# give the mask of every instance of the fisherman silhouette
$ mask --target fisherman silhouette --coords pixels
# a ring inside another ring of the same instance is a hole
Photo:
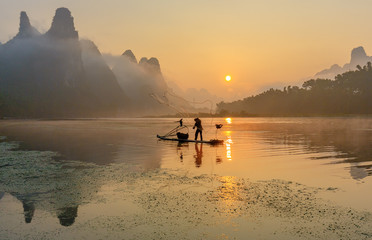
[[[203,128],[201,122],[202,121],[198,118],[196,118],[194,119],[195,123],[193,127],[193,129],[197,128],[196,132],[195,133],[195,140],[197,140],[197,137],[200,132],[200,137],[201,141],[203,141],[202,132]]]

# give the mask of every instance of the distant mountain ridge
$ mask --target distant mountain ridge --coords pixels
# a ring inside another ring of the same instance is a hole
[[[82,57],[88,48],[82,48],[70,11],[66,8],[58,8],[50,28],[45,34],[40,34],[30,23],[26,13],[21,11],[19,33],[12,39],[0,47],[0,112],[1,116],[20,117],[65,117],[88,116],[109,116],[125,110],[128,104],[128,99],[108,71],[100,71],[101,77],[98,81],[90,72],[98,67],[90,68],[88,63],[83,61]],[[105,63],[101,61],[100,65],[104,67]],[[109,93],[103,89],[110,89]]]
[[[136,103],[136,109],[137,111],[147,115],[162,115],[172,113],[177,113],[182,115],[186,115],[189,113],[198,111],[186,100],[173,92],[169,87],[165,80],[161,70],[160,64],[158,59],[154,57],[148,58],[143,56],[138,63],[137,59],[131,50],[126,50],[115,62],[112,70],[121,86],[132,101]]]
[[[40,32],[36,30],[37,29],[32,26],[31,25],[29,19],[26,13],[27,12],[22,11],[20,15],[20,25],[18,34],[14,37],[17,38],[27,38],[36,36],[40,35]]]
[[[73,16],[72,18],[71,13],[67,8],[60,8],[58,9],[57,9],[54,17],[52,23],[51,28],[47,31],[46,35],[49,36],[62,39],[69,39],[67,38],[77,39],[79,38],[78,33],[75,29]]]
[[[321,78],[332,79],[337,75],[351,70],[355,70],[357,65],[363,66],[367,64],[367,62],[372,61],[372,56],[367,56],[366,52],[362,46],[359,46],[359,47],[352,49],[351,55],[350,62],[343,65],[342,67],[337,64],[332,65],[329,69],[326,69],[319,72],[314,75],[315,78]]]
[[[161,71],[159,60],[155,58],[141,58],[138,64],[136,58],[131,50],[125,51],[122,58],[113,69],[109,67],[96,45],[92,41],[79,39],[79,34],[74,25],[74,19],[67,8],[58,8],[48,31],[43,34],[36,30],[31,24],[26,12],[21,12],[19,31],[17,35],[9,41],[0,45],[0,117],[51,117],[55,118],[68,117],[96,117],[135,116],[169,114],[185,111],[195,111],[185,100],[178,96],[174,98],[167,96],[168,88]]]

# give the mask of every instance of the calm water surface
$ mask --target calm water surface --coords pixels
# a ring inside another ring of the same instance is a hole
[[[226,119],[205,119],[204,122],[209,138],[215,138],[216,134],[213,124],[220,123],[224,124],[223,128],[217,133],[217,137],[225,140],[224,146],[213,146],[197,144],[185,144],[179,145],[172,143],[159,143],[164,149],[162,153],[161,167],[168,168],[179,168],[184,169],[194,174],[214,174],[245,177],[256,180],[280,179],[298,182],[310,186],[339,188],[343,190],[326,197],[345,205],[372,210],[371,200],[372,174],[372,118],[228,118]]]
[[[151,190],[176,187],[184,176],[193,180],[189,187],[198,191],[198,187],[215,188],[213,181],[193,182],[201,177],[218,176],[223,177],[226,184],[235,184],[232,179],[237,178],[246,179],[253,182],[277,180],[298,183],[311,188],[320,188],[333,190],[319,193],[322,198],[330,200],[337,205],[365,211],[372,211],[371,201],[372,197],[372,118],[207,118],[202,119],[204,128],[204,139],[222,139],[226,142],[222,145],[214,146],[207,144],[181,143],[156,140],[156,134],[162,135],[177,126],[176,119],[108,119],[47,121],[25,120],[9,120],[0,122],[1,149],[0,156],[0,232],[12,238],[24,238],[31,231],[38,236],[49,238],[48,232],[53,232],[52,238],[64,238],[68,236],[79,238],[83,236],[97,237],[83,232],[88,229],[91,220],[93,228],[107,224],[115,217],[130,216],[133,222],[127,229],[131,229],[130,235],[134,239],[143,236],[138,233],[146,231],[140,227],[149,223],[137,215],[149,216],[144,213],[143,205],[136,204]],[[218,238],[247,236],[237,222],[226,227],[226,232],[220,232]],[[223,223],[217,222],[209,230],[194,228],[196,236],[200,237],[200,233],[213,232],[215,226]],[[191,139],[194,133],[192,119],[185,119]],[[164,227],[164,237],[175,236],[172,231]],[[160,222],[155,216],[168,217],[167,213],[155,213],[153,222]],[[214,125],[222,122],[223,128],[217,131]],[[256,235],[263,239],[270,238],[261,232]],[[233,201],[236,194],[230,191],[229,195]],[[112,236],[108,230],[100,236]],[[131,199],[131,195],[139,195],[137,200]],[[204,235],[205,238],[214,238],[213,235]],[[108,219],[96,222],[104,216]],[[55,235],[63,230],[63,234]]]

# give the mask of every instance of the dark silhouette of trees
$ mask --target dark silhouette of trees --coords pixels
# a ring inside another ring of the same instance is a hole
[[[328,79],[311,79],[304,82],[301,88],[296,86],[290,86],[286,87],[282,90],[272,88],[260,94],[229,103],[220,102],[217,106],[220,114],[244,115],[243,112],[247,115],[261,115],[284,116],[306,116],[356,114],[372,114],[372,66],[370,61],[364,67],[358,65],[356,71],[350,71],[337,75],[334,80]]]

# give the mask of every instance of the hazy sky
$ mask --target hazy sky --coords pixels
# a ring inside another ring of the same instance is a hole
[[[49,29],[56,7],[68,7],[75,19],[75,26],[81,37],[92,39],[103,53],[121,54],[127,49],[131,49],[137,57],[158,57],[166,79],[174,81],[184,88],[192,87],[199,88],[203,87],[221,96],[246,96],[268,86],[275,86],[280,83],[295,84],[336,63],[341,65],[349,61],[352,48],[363,45],[368,55],[372,55],[372,0],[314,0],[310,1],[292,0],[263,0],[257,1],[241,0],[107,0],[0,0],[0,42],[4,43],[17,33],[19,22],[19,11],[26,11],[33,25],[42,33]],[[226,83],[223,78],[229,73],[232,77],[232,82]]]

